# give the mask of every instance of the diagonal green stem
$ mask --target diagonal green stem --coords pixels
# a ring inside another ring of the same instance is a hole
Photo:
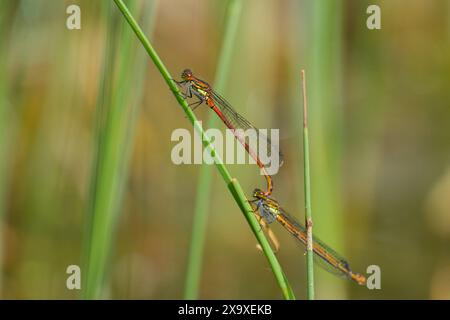
[[[288,299],[295,299],[293,292],[278,262],[253,213],[253,210],[238,182],[233,179],[213,147],[210,139],[205,133],[196,118],[194,114],[181,94],[179,89],[161,60],[145,35],[122,0],[114,0],[117,6],[139,39],[152,60],[171,90],[196,131],[201,137],[203,143],[210,153],[218,170],[248,222],[251,228],[262,248],[265,255],[268,260],[272,270],[285,298]]]

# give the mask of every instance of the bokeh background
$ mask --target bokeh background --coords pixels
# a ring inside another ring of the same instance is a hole
[[[368,264],[381,266],[382,290],[369,290],[329,274],[319,268],[315,271],[317,298],[346,299],[450,299],[450,1],[444,0],[334,1],[244,0],[241,5],[236,39],[223,95],[257,127],[279,129],[286,162],[275,179],[275,197],[289,213],[303,220],[303,195],[300,68],[306,68],[311,132],[314,233],[346,257],[355,271],[364,273]],[[178,128],[192,129],[179,105],[112,1],[0,0],[0,292],[3,299],[73,299],[81,297],[80,291],[66,289],[67,265],[80,264],[83,278],[89,258],[89,238],[104,231],[107,242],[90,253],[106,259],[100,298],[179,299],[183,297],[200,165],[173,165],[171,133]],[[214,167],[199,291],[200,299],[282,299],[282,295],[264,256],[255,248],[255,237]],[[166,66],[176,79],[186,66],[213,84],[223,39],[228,1],[196,0],[168,0],[160,1],[127,1]],[[305,251],[282,227],[272,226],[282,246],[277,255],[298,298],[305,298]],[[248,196],[255,186],[264,187],[264,181],[252,165],[229,165],[230,172],[240,180]],[[81,30],[66,29],[66,7],[72,3],[81,7]],[[382,30],[367,30],[367,8],[371,4],[380,5]],[[106,226],[92,216],[102,210],[111,216]],[[195,112],[200,119],[207,120],[211,112],[204,106]]]

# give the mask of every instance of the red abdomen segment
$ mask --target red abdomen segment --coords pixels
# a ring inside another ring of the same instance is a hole
[[[273,183],[272,178],[267,172],[264,165],[255,153],[245,141],[244,137],[236,133],[235,128],[232,124],[223,114],[220,109],[218,109],[213,100],[208,96],[206,98],[206,102],[211,109],[215,112],[224,123],[233,133],[236,138],[250,155],[255,161],[264,175],[266,179],[267,185],[267,190],[264,194],[267,196],[271,195],[273,190]]]

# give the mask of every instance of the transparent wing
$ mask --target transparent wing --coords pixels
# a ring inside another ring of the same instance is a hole
[[[313,236],[313,244],[314,258],[317,264],[329,272],[338,276],[349,278],[352,272],[347,261],[339,254],[317,237]],[[281,219],[291,226],[285,226],[288,231],[304,245],[306,246],[306,230],[304,226],[281,208],[279,208],[280,214],[279,220]]]
[[[273,153],[278,153],[279,157],[279,166],[283,165],[283,155],[280,150],[278,145],[273,143],[269,138],[242,116],[234,110],[232,106],[221,96],[212,89],[210,93],[211,98],[223,114],[234,128],[229,129],[242,129],[244,130],[253,129],[257,135],[256,137],[258,146],[261,146],[260,140],[264,138],[264,144],[266,145],[269,158]]]

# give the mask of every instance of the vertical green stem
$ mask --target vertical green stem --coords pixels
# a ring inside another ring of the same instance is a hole
[[[1,131],[0,138],[0,297],[2,296],[3,262],[3,241],[4,237],[3,230],[3,222],[6,210],[6,194],[8,178],[7,170],[8,164],[8,154],[11,126],[12,121],[11,120],[10,107],[7,101],[7,92],[6,88],[7,84],[6,78],[7,78],[6,62],[7,58],[5,42],[9,40],[6,33],[7,28],[6,27],[5,17],[9,12],[9,4],[5,4],[0,13],[0,38],[2,39],[0,43],[0,133]]]
[[[312,229],[313,223],[312,219],[311,198],[310,170],[309,155],[308,115],[307,110],[306,85],[305,71],[302,69],[303,99],[303,143],[304,165],[304,186],[305,208],[305,223],[307,234],[306,252],[307,280],[307,300],[314,300],[314,279],[313,248],[313,240]]]
[[[198,294],[203,256],[203,252],[205,239],[207,220],[207,213],[210,205],[212,178],[212,167],[204,165],[200,169],[200,175],[196,195],[197,195],[192,227],[190,248],[189,252],[184,297],[186,299],[198,299]],[[219,59],[215,82],[215,88],[220,92],[224,92],[225,83],[229,73],[232,55],[236,37],[242,5],[242,0],[229,0],[227,10],[225,21],[225,25],[223,42]],[[217,118],[211,111],[208,122],[208,127],[215,126],[218,122]]]
[[[308,77],[309,101],[315,106],[310,110],[309,131],[314,138],[314,147],[309,154],[315,166],[311,169],[312,188],[311,199],[314,204],[314,211],[321,214],[315,215],[315,232],[324,235],[325,240],[340,249],[342,233],[341,202],[340,198],[341,183],[340,170],[342,155],[342,133],[341,114],[342,106],[340,92],[340,77],[341,53],[340,55],[342,1],[328,0],[316,0],[308,4],[312,7],[312,16],[313,21],[310,37],[311,43],[307,69],[310,76]],[[320,298],[345,298],[344,283],[325,273],[316,273],[315,286],[320,294]]]
[[[102,297],[103,283],[109,268],[107,263],[114,237],[117,218],[120,211],[123,195],[123,187],[126,182],[128,171],[128,163],[131,150],[131,139],[143,84],[145,65],[147,61],[142,51],[133,46],[133,35],[124,23],[120,30],[119,40],[121,45],[117,59],[117,81],[111,81],[114,77],[114,62],[116,57],[109,43],[105,65],[105,72],[98,105],[98,125],[96,164],[92,172],[91,203],[88,211],[89,215],[89,229],[86,236],[84,249],[85,259],[85,281],[82,288],[82,298],[89,299]],[[109,26],[108,41],[115,41],[114,23],[111,6],[107,2],[105,9],[110,20]],[[136,5],[136,1],[132,1],[132,5]]]

